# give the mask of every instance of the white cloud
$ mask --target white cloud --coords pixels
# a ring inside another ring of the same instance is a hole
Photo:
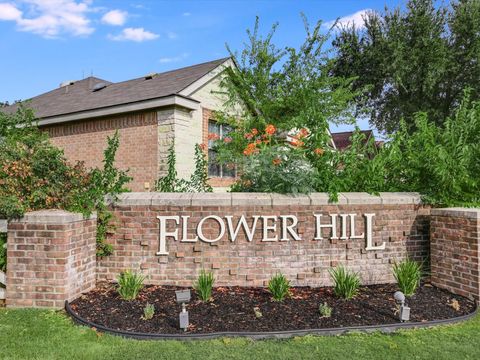
[[[372,9],[363,9],[352,14],[342,17],[337,20],[334,20],[326,22],[322,25],[324,28],[329,29],[337,22],[336,26],[340,28],[344,26],[350,26],[354,24],[357,29],[365,28],[365,24],[363,18],[366,14],[373,11]]]
[[[91,0],[76,1],[74,0],[23,0],[24,5],[28,13],[28,17],[17,7],[9,3],[4,3],[0,4],[0,20],[11,20],[16,22],[19,30],[34,33],[49,38],[54,38],[63,33],[69,33],[75,36],[88,35],[94,31],[94,28],[90,26],[90,21],[86,15],[90,10]]]
[[[159,63],[165,64],[179,62],[187,58],[189,55],[188,53],[184,53],[180,55],[175,57],[163,57],[159,59]]]
[[[0,20],[9,21],[15,21],[22,18],[22,12],[16,8],[14,4],[8,3],[0,3]]]
[[[120,26],[124,25],[127,19],[128,14],[126,11],[118,10],[111,10],[103,15],[101,21],[106,24],[116,26]]]
[[[140,42],[157,39],[159,35],[146,30],[143,28],[124,28],[120,34],[115,36],[109,34],[108,38],[115,41],[131,41]]]
[[[186,17],[191,16],[191,13],[189,12],[184,12],[182,15]]]

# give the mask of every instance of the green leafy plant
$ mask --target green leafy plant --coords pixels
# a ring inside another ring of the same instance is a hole
[[[284,300],[290,293],[290,282],[282,273],[278,273],[269,280],[268,287],[269,292],[271,293],[274,300],[280,302]]]
[[[183,179],[179,179],[176,169],[176,163],[175,146],[173,142],[169,148],[167,159],[167,174],[155,182],[155,191],[162,192],[211,192],[213,191],[212,187],[208,184],[208,172],[206,156],[200,145],[196,144],[194,157],[195,163],[195,169],[189,180]]]
[[[197,280],[194,284],[194,288],[202,301],[209,301],[211,297],[213,286],[215,281],[214,276],[212,272],[208,272],[204,270],[201,270]]]
[[[97,255],[102,256],[109,255],[112,251],[112,247],[104,242],[112,217],[105,203],[105,196],[115,199],[119,193],[127,191],[125,184],[131,180],[126,171],[118,170],[114,165],[115,156],[119,146],[119,136],[118,132],[107,139],[107,146],[104,152],[103,168],[86,169],[83,163],[79,162],[72,164],[67,161],[62,151],[50,143],[46,132],[38,129],[33,111],[20,105],[18,112],[11,114],[0,113],[0,218],[12,219],[21,217],[25,212],[43,209],[63,209],[74,212],[79,212],[87,216],[96,210],[98,219],[97,240]]]
[[[0,271],[6,272],[7,264],[7,258],[6,254],[7,250],[6,248],[7,244],[7,234],[5,233],[0,233]]]
[[[327,304],[329,303],[324,302],[324,303],[319,305],[319,312],[322,317],[326,317],[327,318],[331,317],[333,309]]]
[[[143,282],[145,278],[143,275],[133,272],[130,269],[120,273],[117,279],[118,283],[117,291],[121,297],[125,300],[132,300],[136,299],[136,298],[143,287]]]
[[[357,295],[359,288],[360,284],[360,280],[358,274],[352,272],[346,269],[342,266],[338,266],[338,267],[330,269],[329,272],[333,282],[334,282],[334,291],[335,295],[342,298],[347,300],[351,299]]]
[[[155,313],[155,309],[154,305],[148,303],[144,308],[143,311],[144,314],[142,318],[144,320],[148,320],[152,319]]]
[[[421,264],[410,259],[406,259],[398,263],[394,263],[392,271],[399,288],[403,292],[405,296],[410,297],[414,295],[420,283],[422,275],[422,266]]]

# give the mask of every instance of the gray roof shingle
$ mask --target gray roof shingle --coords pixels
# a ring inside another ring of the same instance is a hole
[[[143,77],[117,83],[113,83],[94,77],[90,77],[76,82],[72,85],[58,88],[27,100],[26,105],[34,110],[37,118],[45,118],[112,106],[125,104],[177,94],[184,89],[226,61],[228,57],[217,60],[156,74],[152,79],[147,80]],[[104,88],[96,92],[91,91],[95,85],[103,82],[108,85]],[[5,112],[12,112],[16,111],[18,104],[1,109]]]

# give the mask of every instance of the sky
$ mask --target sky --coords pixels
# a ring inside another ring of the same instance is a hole
[[[304,13],[312,24],[321,19],[325,24],[325,28],[339,17],[342,22],[355,22],[356,26],[362,26],[361,14],[368,10],[382,11],[385,6],[392,7],[404,5],[404,0],[244,0],[240,1],[224,0],[174,0],[168,1],[152,0],[0,0],[0,101],[12,102],[19,99],[26,99],[54,89],[63,81],[80,79],[92,75],[114,82],[140,77],[148,73],[165,71],[228,56],[225,43],[233,50],[241,50],[246,37],[246,29],[253,27],[256,15],[260,17],[261,32],[268,32],[274,22],[278,22],[279,26],[274,38],[275,43],[281,46],[299,45],[303,41],[305,33],[300,13]],[[348,126],[342,125],[338,127],[332,127],[332,131],[350,130]],[[360,119],[359,124],[362,129],[369,128],[368,121]]]

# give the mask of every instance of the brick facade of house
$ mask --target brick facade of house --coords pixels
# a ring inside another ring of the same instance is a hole
[[[159,169],[158,152],[158,117],[156,111],[150,111],[103,118],[85,120],[71,123],[65,123],[47,126],[43,128],[48,132],[52,143],[63,149],[66,156],[72,162],[83,161],[87,167],[102,167],[102,162],[104,158],[103,152],[107,145],[107,137],[111,136],[118,130],[120,137],[120,145],[116,157],[116,166],[121,169],[129,169],[129,175],[134,178],[128,185],[132,191],[148,191],[153,185],[157,178]]]

